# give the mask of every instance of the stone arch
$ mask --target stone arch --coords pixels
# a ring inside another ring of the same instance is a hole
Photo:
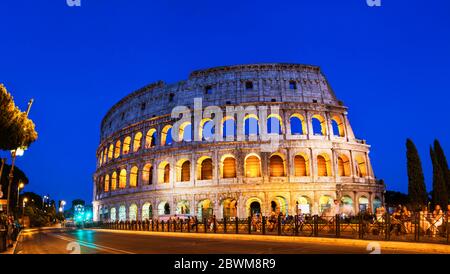
[[[333,134],[334,136],[345,137],[345,128],[342,117],[340,115],[336,114],[332,115],[331,119]]]
[[[152,208],[152,204],[149,202],[145,202],[142,207],[141,216],[142,221],[147,220],[148,220],[152,219],[153,215]]]
[[[133,166],[130,171],[130,179],[129,186],[132,187],[137,187],[138,183],[138,168],[137,166]]]
[[[191,122],[185,122],[180,125],[178,134],[178,138],[180,141],[184,141],[188,142],[192,141],[192,126]]]
[[[212,216],[213,216],[213,205],[210,199],[203,199],[198,203],[197,210],[197,215],[199,220],[203,220],[203,218],[208,218]]]
[[[337,163],[338,171],[338,176],[342,177],[346,177],[351,176],[351,167],[349,158],[345,155],[343,154],[339,154],[341,155],[338,155]]]
[[[137,221],[138,209],[137,205],[134,203],[133,203],[129,206],[128,219],[128,220],[133,221]]]
[[[163,200],[165,201],[161,201],[158,205],[158,216],[170,215],[170,205],[167,201]]]
[[[119,187],[120,189],[124,189],[126,186],[127,177],[127,173],[126,169],[122,169],[120,170],[119,179]]]
[[[221,166],[220,168],[221,178],[236,178],[237,176],[236,164],[236,160],[234,156],[231,154],[226,154],[221,157]]]
[[[351,196],[349,195],[345,195],[341,197],[341,203],[342,213],[348,216],[353,216],[355,212],[354,211],[354,202]]]
[[[360,212],[364,212],[369,209],[370,206],[368,197],[364,195],[360,195],[358,199],[358,208]]]
[[[187,200],[182,200],[177,203],[176,214],[180,214],[184,215],[186,214],[190,214],[190,210],[189,203]]]
[[[334,201],[331,195],[321,195],[319,199],[319,212],[322,213],[326,212],[331,209],[331,207]]]
[[[244,167],[245,177],[253,178],[256,177],[261,177],[261,160],[260,156],[254,153],[251,153],[246,156],[244,161],[245,163]]]
[[[136,133],[134,137],[133,146],[133,152],[136,152],[140,150],[142,142],[142,131],[141,133],[140,131]]]
[[[294,157],[294,176],[300,177],[304,176],[308,176],[310,175],[310,171],[309,166],[310,166],[309,162],[309,158],[307,154],[305,153],[297,153]]]
[[[286,176],[286,163],[284,155],[280,153],[274,153],[270,156],[269,161],[269,176],[272,177],[282,177]]]
[[[296,113],[295,113],[290,116],[290,121],[291,135],[303,135],[307,134],[307,124],[303,115]]]
[[[176,167],[177,171],[177,181],[180,182],[186,182],[190,181],[191,174],[190,176],[191,170],[191,163],[188,158],[185,158],[178,160]]]
[[[282,134],[283,132],[283,124],[281,116],[278,114],[269,114],[267,118],[267,133],[270,134]]]
[[[356,165],[356,169],[358,177],[364,177],[368,176],[367,169],[367,164],[364,156],[362,155],[356,155],[355,158]]]
[[[302,195],[297,198],[296,204],[298,204],[298,208],[299,212],[300,214],[300,212],[304,214],[310,214],[311,212],[312,203],[310,198],[309,197],[305,195]]]
[[[203,156],[198,159],[197,164],[197,179],[200,180],[212,180],[213,178],[213,165],[212,158],[209,156]]]
[[[247,216],[252,216],[255,214],[259,214],[261,215],[263,213],[262,202],[260,198],[254,197],[252,197],[246,200],[245,206],[247,214]]]
[[[213,140],[214,137],[215,127],[214,121],[210,118],[204,118],[200,121],[199,130],[199,139],[203,141],[208,141]]]
[[[222,120],[222,134],[223,138],[227,139],[227,135],[231,140],[230,136],[232,136],[233,141],[236,135],[237,127],[234,117],[229,116],[225,116]]]
[[[105,192],[109,192],[110,180],[110,178],[108,174],[105,176],[104,190]]]
[[[151,129],[147,131],[145,139],[145,147],[146,149],[154,147],[156,144],[156,139],[157,135],[156,133],[156,129],[152,128]]]
[[[287,199],[285,197],[281,196],[276,196],[271,199],[270,210],[271,212],[280,213],[280,212],[284,214],[285,216],[288,215],[288,208],[289,208]]]
[[[244,136],[255,135],[259,135],[259,119],[257,115],[255,114],[247,114],[244,118],[243,124],[244,126],[243,130]]]
[[[115,170],[112,174],[111,179],[111,190],[116,190],[117,186],[117,173]]]
[[[121,142],[122,141],[118,140],[116,142],[114,153],[114,158],[118,158],[120,156],[121,152]]]
[[[221,205],[221,210],[223,218],[232,218],[237,217],[237,202],[235,199],[231,198],[226,198],[222,200]]]
[[[119,208],[118,216],[118,220],[123,222],[126,221],[127,217],[126,213],[126,209],[125,205],[120,205]]]
[[[320,114],[314,114],[311,119],[311,121],[313,129],[313,134],[315,135],[319,135],[326,136],[327,134],[326,123],[326,119]]]
[[[108,161],[111,160],[112,160],[114,151],[114,145],[112,144],[110,144],[108,151]]]
[[[142,179],[143,185],[148,185],[152,184],[153,171],[153,167],[150,163],[146,163],[148,164],[145,164],[142,170]]]
[[[325,153],[320,153],[322,154],[318,154],[316,158],[317,160],[317,176],[321,177],[321,176],[325,177],[330,176],[332,176],[331,167],[331,163],[329,155]]]
[[[161,134],[161,146],[170,145],[171,145],[173,140],[172,139],[172,125],[168,125],[164,126],[162,131]]]
[[[125,156],[127,154],[130,152],[131,138],[130,136],[126,136],[124,140],[122,152]]]
[[[115,222],[117,220],[117,216],[116,209],[115,207],[111,207],[110,210],[110,220],[111,222]]]
[[[158,169],[158,183],[169,183],[170,181],[170,165],[167,161],[163,161],[159,164]]]

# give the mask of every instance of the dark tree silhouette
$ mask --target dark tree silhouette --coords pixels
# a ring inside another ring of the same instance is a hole
[[[411,139],[407,139],[406,144],[407,167],[408,179],[408,194],[409,202],[413,209],[416,210],[422,206],[427,204],[428,200],[428,194],[427,196],[425,181],[423,173],[421,161],[417,150],[415,145]]]
[[[448,198],[445,181],[444,178],[444,174],[441,167],[438,162],[437,159],[436,155],[432,147],[430,147],[430,154],[432,162],[433,170],[433,182],[432,199],[433,205],[439,205],[442,207],[446,208],[448,203]]]

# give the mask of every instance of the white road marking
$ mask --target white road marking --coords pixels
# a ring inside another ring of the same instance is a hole
[[[61,235],[50,234],[48,235],[65,241],[72,242],[77,242],[81,245],[89,248],[96,249],[108,252],[112,252],[128,254],[136,254],[131,252],[123,250],[105,246],[91,243],[75,239],[75,238],[66,237]]]

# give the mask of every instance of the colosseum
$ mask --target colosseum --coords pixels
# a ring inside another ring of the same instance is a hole
[[[385,185],[375,178],[369,157],[369,145],[363,140],[356,138],[347,117],[347,107],[337,98],[318,66],[273,63],[227,66],[195,71],[185,80],[170,85],[160,81],[131,93],[113,106],[102,120],[100,142],[97,152],[97,168],[94,174],[94,221],[140,220],[188,215],[203,218],[214,215],[218,218],[229,217],[245,218],[254,214],[268,215],[274,211],[293,216],[300,211],[307,214],[323,214],[337,199],[354,213],[366,210],[374,210],[383,204]]]

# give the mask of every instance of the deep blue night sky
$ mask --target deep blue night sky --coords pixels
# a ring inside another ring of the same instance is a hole
[[[389,189],[407,192],[405,140],[409,136],[417,144],[423,164],[429,191],[431,186],[431,165],[429,157],[429,146],[437,137],[450,158],[449,120],[450,80],[450,2],[446,0],[382,0],[382,8],[369,8],[364,0],[295,0],[291,1],[235,0],[218,1],[174,0],[157,1],[139,0],[82,0],[82,7],[68,7],[65,0],[0,0],[0,80],[13,95],[17,104],[24,110],[29,99],[36,99],[29,115],[35,122],[40,137],[17,163],[29,176],[30,183],[26,190],[70,201],[75,198],[92,199],[92,175],[95,169],[95,153],[99,140],[99,128],[102,117],[112,105],[132,91],[160,79],[170,83],[187,78],[191,70],[223,65],[268,62],[290,62],[320,65],[337,95],[349,108],[349,117],[357,138],[366,139],[372,146],[371,157],[376,176],[385,180]]]

